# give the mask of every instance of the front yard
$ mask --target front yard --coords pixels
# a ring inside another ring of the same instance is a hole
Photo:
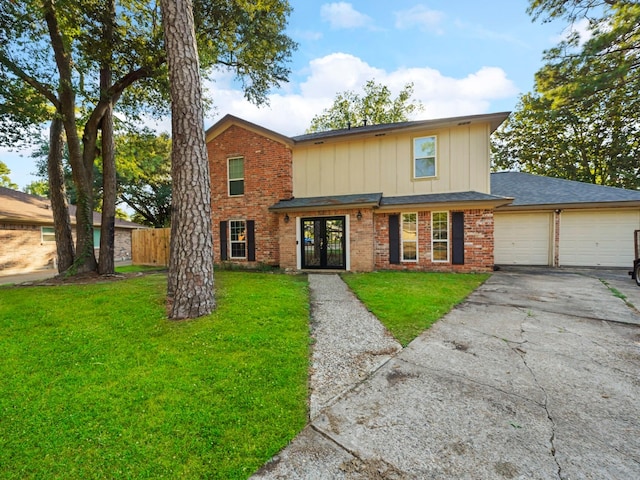
[[[295,437],[306,423],[309,355],[308,288],[305,276],[229,271],[216,272],[217,311],[210,316],[187,322],[168,322],[164,316],[165,275],[156,273],[116,282],[76,285],[0,288],[0,377],[0,470],[2,478],[200,478],[245,479]],[[374,274],[344,275],[347,282],[404,345],[480,284],[487,276],[384,272]]]

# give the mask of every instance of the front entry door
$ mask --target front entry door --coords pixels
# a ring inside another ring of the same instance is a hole
[[[302,231],[303,235],[301,249],[303,269],[346,269],[345,217],[341,216],[339,217],[328,217],[302,218]]]

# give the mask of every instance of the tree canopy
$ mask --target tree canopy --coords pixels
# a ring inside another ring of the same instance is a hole
[[[407,121],[413,112],[422,110],[423,106],[420,102],[411,98],[413,94],[413,83],[407,83],[397,96],[393,99],[391,91],[388,87],[372,79],[366,82],[363,88],[363,94],[348,90],[337,94],[332,106],[313,118],[307,133],[354,127],[369,124],[383,124]]]
[[[589,37],[585,42],[576,31],[544,54],[545,65],[537,72],[534,92],[522,95],[516,109],[504,125],[495,133],[492,146],[495,169],[511,169],[593,183],[636,189],[640,188],[640,120],[639,115],[640,69],[640,3],[627,1],[592,2],[587,0],[532,0],[528,11],[544,21],[556,18],[564,18],[571,22],[586,18],[589,22]]]
[[[58,116],[63,123],[78,203],[77,216],[77,255],[75,271],[93,270],[96,266],[93,250],[92,212],[94,204],[92,193],[94,159],[102,151],[103,171],[113,171],[113,160],[107,153],[112,143],[106,134],[111,128],[112,111],[134,120],[146,115],[161,115],[168,112],[169,89],[160,10],[157,0],[23,0],[19,2],[0,2],[0,143],[13,144],[26,130]],[[196,0],[194,10],[202,71],[209,74],[216,67],[230,69],[242,83],[247,98],[258,103],[265,101],[268,90],[286,80],[289,70],[286,64],[296,44],[284,33],[290,8],[287,0]],[[116,201],[109,187],[110,198],[105,207]],[[113,174],[104,177],[113,180]]]
[[[17,189],[18,185],[12,182],[9,176],[11,171],[8,167],[4,162],[0,161],[0,186],[12,189]]]
[[[135,212],[132,221],[153,227],[166,227],[170,226],[172,185],[171,181],[171,141],[168,134],[157,135],[149,130],[143,130],[142,132],[130,133],[116,136],[116,164],[118,172],[118,196],[119,202],[123,203]]]

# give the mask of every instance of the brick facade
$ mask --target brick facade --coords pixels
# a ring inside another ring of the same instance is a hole
[[[24,273],[47,268],[53,269],[56,255],[56,247],[55,242],[42,242],[41,226],[36,225],[0,224],[0,243],[2,247],[0,251],[0,275]]]
[[[483,272],[492,271],[493,267],[494,246],[493,237],[494,224],[492,210],[453,210],[449,212],[449,262],[432,262],[431,257],[431,211],[419,211],[417,216],[418,262],[402,262],[398,264],[391,264],[389,260],[389,215],[399,215],[403,212],[378,213],[374,215],[375,231],[375,269],[457,272]],[[454,265],[451,261],[451,247],[452,211],[462,211],[464,215],[464,265]]]
[[[346,217],[347,267],[350,271],[363,272],[385,269],[462,272],[483,272],[493,270],[493,240],[494,224],[492,207],[480,208],[447,208],[446,202],[439,211],[449,211],[449,234],[451,238],[452,213],[456,211],[464,213],[464,264],[455,265],[451,262],[452,240],[449,238],[449,262],[435,262],[431,261],[431,210],[418,211],[418,261],[391,264],[389,254],[389,216],[403,212],[382,212],[373,207],[361,208],[345,205],[332,207],[329,203],[313,210],[307,205],[300,211],[287,210],[275,212],[268,209],[280,201],[293,199],[293,142],[247,122],[232,121],[225,129],[223,121],[207,144],[211,178],[213,231],[214,235],[214,263],[221,263],[221,221],[227,233],[222,242],[226,251],[230,251],[229,220],[254,221],[255,261],[236,259],[226,261],[251,267],[263,264],[278,266],[286,270],[297,270],[301,265],[302,236],[300,218],[342,216]],[[244,195],[230,197],[227,172],[229,158],[244,158]]]
[[[57,260],[56,245],[54,241],[43,241],[42,234],[42,226],[38,225],[0,223],[0,266],[0,276],[25,273],[46,269],[55,269]],[[131,260],[131,230],[115,228],[114,252],[115,262]],[[99,253],[99,249],[95,248],[96,257]],[[73,237],[75,242],[75,231]]]
[[[365,272],[374,270],[374,237],[373,212],[369,209],[337,209],[333,210],[324,210],[308,211],[297,213],[289,213],[290,222],[285,222],[283,217],[280,223],[280,241],[281,259],[280,266],[287,270],[297,270],[298,253],[301,247],[296,241],[296,233],[300,218],[344,216],[348,224],[348,233],[347,237],[349,257],[349,270],[356,272]],[[359,210],[361,214],[361,220],[356,216]]]
[[[212,216],[214,243],[214,262],[219,263],[221,258],[220,222],[227,222],[231,220],[253,220],[255,224],[255,262],[234,259],[234,263],[251,265],[262,264],[277,266],[281,264],[279,238],[279,215],[269,211],[268,208],[283,199],[289,199],[292,195],[292,156],[290,148],[282,143],[233,124],[232,126],[207,143],[211,178]],[[228,176],[227,172],[228,158],[244,157],[244,196],[230,196],[228,192]]]

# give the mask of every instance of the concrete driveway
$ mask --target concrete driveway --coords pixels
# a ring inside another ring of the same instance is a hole
[[[324,408],[289,446],[256,474],[254,478],[361,479],[640,479],[640,313],[613,293],[623,294],[628,302],[640,307],[640,290],[624,272],[531,270],[501,270],[438,323],[334,403]]]

